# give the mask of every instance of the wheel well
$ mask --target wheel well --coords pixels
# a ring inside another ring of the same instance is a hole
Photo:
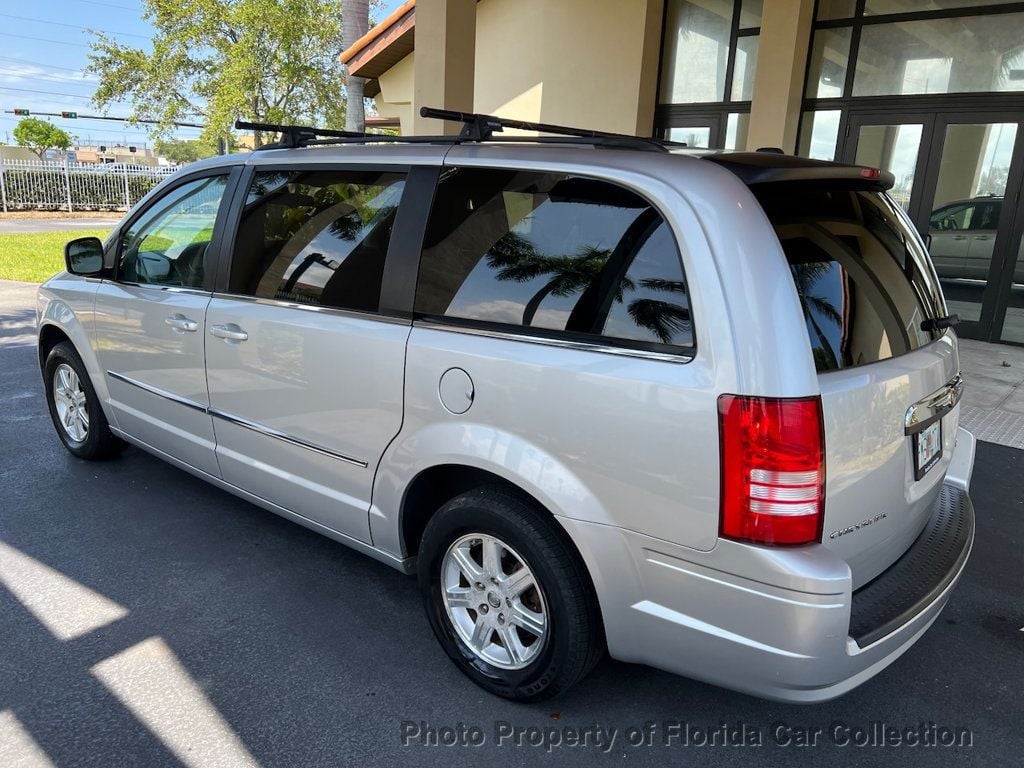
[[[65,341],[70,342],[70,339],[64,331],[55,325],[47,324],[40,329],[38,344],[38,350],[40,366],[41,369],[45,367],[46,360],[51,350],[58,344]]]
[[[439,465],[425,470],[416,476],[404,494],[401,512],[402,541],[406,556],[417,555],[422,535],[431,516],[449,500],[469,490],[485,485],[499,485],[544,508],[536,499],[513,483],[491,472],[463,465]]]

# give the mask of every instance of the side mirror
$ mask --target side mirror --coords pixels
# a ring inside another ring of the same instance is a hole
[[[72,240],[65,245],[64,253],[67,271],[73,274],[83,276],[94,276],[100,274],[103,270],[103,245],[98,237],[83,237]]]

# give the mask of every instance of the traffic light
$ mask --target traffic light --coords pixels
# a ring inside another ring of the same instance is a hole
[[[16,108],[14,110],[14,114],[18,116],[29,116],[30,112],[28,109]]]
[[[62,118],[76,119],[78,117],[77,112],[73,111],[62,111],[60,114]]]
[[[128,148],[130,153],[136,153],[137,151],[137,147],[135,146],[129,146]]]
[[[98,147],[100,153],[105,153],[107,149],[108,148],[104,145],[100,145],[99,148]]]

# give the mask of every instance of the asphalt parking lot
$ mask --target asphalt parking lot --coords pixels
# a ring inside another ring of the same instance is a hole
[[[807,707],[771,703],[641,667],[605,661],[586,682],[556,701],[522,707],[491,697],[473,686],[450,664],[430,634],[413,579],[224,493],[135,449],[104,465],[78,461],[61,449],[46,412],[33,344],[31,290],[0,283],[0,766],[241,765],[285,766],[422,765],[532,764],[547,750],[570,766],[627,760],[631,764],[798,765],[802,764],[1019,765],[1024,748],[1021,695],[1024,676],[1024,451],[980,443],[972,493],[979,518],[975,549],[960,587],[935,625],[905,656],[868,683],[837,701]],[[881,746],[874,722],[941,741],[945,728],[957,734],[957,746]],[[797,746],[817,728],[814,746]],[[574,734],[588,743],[569,746]]]

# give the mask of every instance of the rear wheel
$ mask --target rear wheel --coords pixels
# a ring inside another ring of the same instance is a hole
[[[503,697],[526,701],[545,699],[564,691],[583,678],[600,658],[604,646],[599,610],[586,570],[563,531],[545,510],[501,487],[483,487],[449,500],[429,521],[421,543],[419,583],[430,623],[439,641],[457,666],[481,687]]]
[[[68,342],[62,342],[54,346],[47,357],[43,373],[49,411],[58,436],[69,451],[80,458],[92,460],[108,458],[121,452],[126,444],[111,433],[97,396],[86,371],[85,367],[73,345]]]

